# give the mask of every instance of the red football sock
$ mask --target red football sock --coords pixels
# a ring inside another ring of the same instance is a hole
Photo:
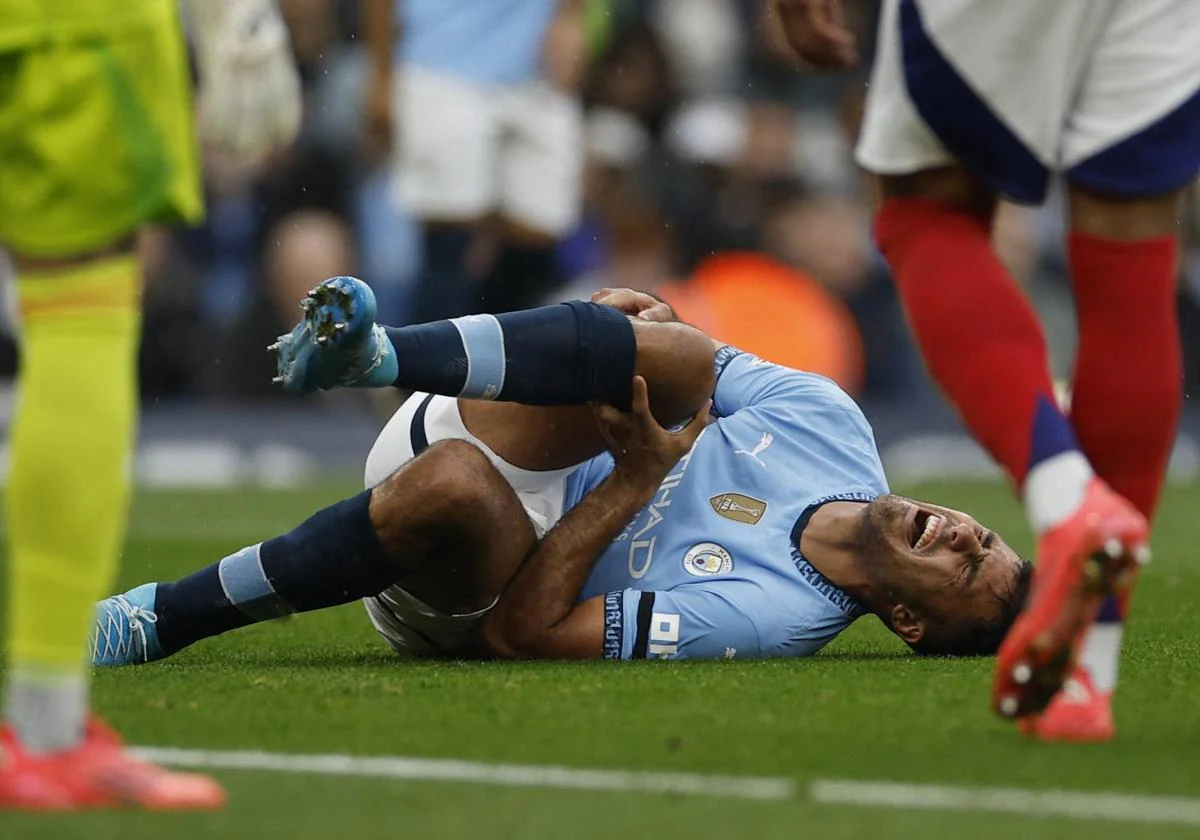
[[[890,266],[909,321],[931,373],[979,440],[1020,487],[1031,467],[1039,461],[1076,446],[1068,424],[1056,408],[1049,374],[1045,341],[1035,313],[992,249],[989,226],[985,221],[933,200],[892,198],[885,201],[874,223],[877,243]]]
[[[1098,475],[1134,504],[1148,519],[1154,515],[1174,440],[1182,401],[1182,364],[1175,296],[1178,245],[1173,235],[1138,241],[1116,241],[1073,232],[1069,238],[1069,261],[1077,308],[1079,343],[1073,381],[1071,418],[1081,445]]]
[[[1076,298],[1079,344],[1073,380],[1071,418],[1084,451],[1100,476],[1135,505],[1149,519],[1154,515],[1172,448],[1182,402],[1182,365],[1175,295],[1178,244],[1174,235],[1134,241],[1117,241],[1074,232],[1069,239],[1068,256]],[[1124,620],[1128,607],[1128,596],[1107,602],[1099,618],[1103,623]]]

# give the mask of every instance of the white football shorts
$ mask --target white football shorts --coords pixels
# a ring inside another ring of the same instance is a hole
[[[1152,196],[1187,185],[1200,167],[1200,3],[1195,0],[885,0],[863,124],[855,157],[864,168],[877,174],[904,174],[960,161],[997,192],[1024,204],[1043,201],[1051,173],[1063,173],[1071,182],[1100,193],[1123,196]]]
[[[399,68],[393,172],[397,197],[420,219],[435,221],[470,221],[494,212],[548,236],[560,236],[575,226],[580,210],[583,143],[582,117],[580,103],[544,82],[506,86],[487,86],[408,66]]]
[[[539,538],[563,516],[565,480],[576,467],[550,471],[528,471],[509,464],[468,431],[463,423],[456,398],[432,395],[418,392],[409,397],[382,430],[368,456],[365,471],[365,487],[374,487],[430,445],[440,440],[459,439],[471,442],[485,454],[517,494],[529,517]],[[393,586],[379,595],[363,599],[373,625],[395,651],[404,656],[431,657],[453,657],[468,652],[474,627],[491,608],[461,616],[440,613],[398,586]]]

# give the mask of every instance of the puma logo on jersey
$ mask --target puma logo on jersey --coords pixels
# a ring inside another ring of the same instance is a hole
[[[762,466],[766,466],[762,459],[758,456],[773,444],[774,438],[772,434],[768,433],[764,433],[761,437],[757,445],[751,450],[735,450],[735,454],[743,454],[753,459]]]

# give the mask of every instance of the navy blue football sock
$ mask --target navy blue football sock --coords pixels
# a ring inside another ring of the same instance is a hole
[[[367,491],[321,510],[287,534],[245,548],[177,582],[160,584],[156,592],[157,635],[165,653],[170,654],[199,640],[247,625],[294,613],[327,608],[374,595],[392,585],[405,572],[402,564],[389,557],[380,545],[368,513],[371,491]]]
[[[530,405],[581,405],[595,400],[628,410],[636,358],[636,340],[629,319],[614,307],[575,301],[498,315],[480,315],[386,330],[400,364],[395,386],[450,396],[517,402]]]

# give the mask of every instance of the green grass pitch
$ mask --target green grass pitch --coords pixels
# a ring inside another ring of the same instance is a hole
[[[802,794],[812,780],[833,778],[1199,797],[1200,788],[1200,555],[1196,545],[1200,488],[1170,489],[1155,534],[1156,559],[1141,582],[1122,666],[1118,741],[1107,745],[1074,746],[1029,744],[987,711],[991,661],[918,660],[869,618],[814,659],[795,661],[686,663],[404,663],[376,640],[359,605],[259,626],[196,646],[166,663],[98,674],[94,691],[99,710],[135,744],[203,749],[437,757],[522,764],[792,778],[801,794],[783,801],[753,801],[712,795],[579,791],[247,771],[215,771],[229,789],[230,807],[215,815],[104,814],[44,817],[0,815],[2,840],[254,838],[650,838],[920,838],[1187,837],[1200,828],[960,811],[887,809],[815,803]],[[300,492],[142,493],[137,502],[121,586],[182,575],[239,547],[286,530],[307,513],[353,489],[347,484]],[[973,511],[1023,552],[1032,544],[1016,504],[1002,485],[946,484],[904,489],[914,495]]]

